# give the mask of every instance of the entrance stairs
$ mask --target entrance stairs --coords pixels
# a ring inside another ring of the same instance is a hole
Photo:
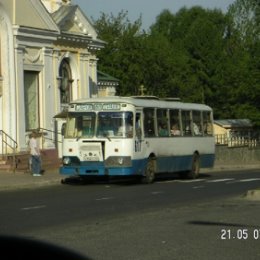
[[[2,156],[2,158],[0,154],[0,172],[16,172],[29,173],[30,171],[30,163],[29,165],[30,154],[27,152],[19,152],[19,153]],[[58,150],[56,149],[50,149],[48,150],[42,150],[41,154],[42,166],[42,170],[47,171],[53,170],[58,170],[61,165],[61,160],[58,155]]]

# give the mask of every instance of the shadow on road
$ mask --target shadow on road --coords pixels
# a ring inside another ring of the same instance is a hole
[[[189,221],[188,224],[195,225],[213,226],[217,226],[230,227],[237,227],[246,228],[244,227],[253,228],[259,228],[260,226],[250,225],[246,224],[232,223],[220,222],[204,221]]]
[[[75,185],[86,185],[97,184],[95,185],[102,184],[110,184],[126,186],[137,185],[147,185],[142,183],[141,178],[142,180],[141,176],[136,177],[125,177],[119,176],[121,177],[105,176],[71,176],[73,177],[68,177],[64,179],[63,178],[61,182],[62,184]],[[156,177],[154,183],[158,182],[179,180],[189,180],[189,179],[182,177],[180,173],[164,173],[157,176]],[[211,177],[211,175],[209,174],[200,174],[198,179],[206,179]]]

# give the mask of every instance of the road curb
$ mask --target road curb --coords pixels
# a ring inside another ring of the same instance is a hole
[[[260,201],[260,190],[256,189],[258,190],[248,190],[246,194],[245,193],[245,198],[251,200]]]
[[[22,183],[14,183],[10,184],[0,185],[0,192],[3,191],[11,191],[27,189],[32,189],[43,188],[51,186],[53,186],[61,184],[61,180],[59,179],[55,180],[34,182]]]
[[[230,171],[247,170],[255,170],[259,169],[260,171],[260,165],[258,164],[254,164],[252,165],[217,165],[212,168],[203,168],[201,169],[201,173],[210,172],[217,172]]]

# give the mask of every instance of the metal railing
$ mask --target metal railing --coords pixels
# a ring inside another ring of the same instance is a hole
[[[236,147],[247,146],[250,148],[258,147],[260,143],[259,140],[260,142],[259,138],[251,138],[240,136],[233,137],[229,137],[225,134],[218,134],[220,135],[215,135],[215,144],[218,145],[226,145],[229,147]]]
[[[17,166],[17,161],[16,159],[18,144],[13,138],[4,131],[0,129],[0,145],[1,143],[0,159],[5,160],[9,160],[7,159],[11,158],[11,167],[14,172]],[[41,134],[42,138],[41,137],[42,145],[43,148],[45,140],[49,140],[53,142],[57,148],[58,144],[63,142],[58,139],[62,139],[58,137],[63,135],[59,132],[54,130],[50,130],[45,128],[38,128],[37,131]]]
[[[36,130],[40,133],[41,133],[42,137],[42,148],[43,146],[43,145],[45,141],[45,140],[49,140],[53,142],[55,145],[56,147],[58,143],[62,143],[62,141],[59,141],[58,135],[62,136],[62,133],[57,131],[44,128],[41,127]]]
[[[2,130],[0,130],[0,136],[1,142],[2,152],[1,156],[3,160],[4,159],[7,160],[10,155],[12,159],[12,167],[14,171],[16,167],[16,154],[17,148],[18,146],[16,141],[9,135],[4,131]]]

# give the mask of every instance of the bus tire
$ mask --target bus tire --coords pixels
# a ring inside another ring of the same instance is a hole
[[[154,182],[155,176],[155,160],[153,158],[149,158],[147,163],[145,171],[145,175],[142,178],[142,182],[145,184],[149,184]]]
[[[188,176],[186,176],[190,179],[195,179],[199,177],[200,167],[200,160],[199,155],[198,153],[194,153],[193,156],[192,161],[192,165],[191,169],[188,173]]]

